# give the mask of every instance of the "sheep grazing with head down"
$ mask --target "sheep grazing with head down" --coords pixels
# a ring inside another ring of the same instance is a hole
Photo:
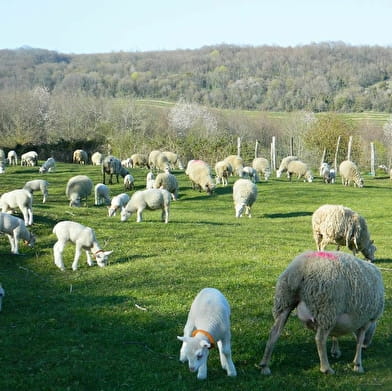
[[[287,174],[290,181],[291,181],[293,175],[296,175],[298,180],[299,179],[304,178],[304,181],[311,182],[313,181],[313,175],[311,171],[308,167],[307,164],[299,160],[293,160],[288,163],[287,168]]]
[[[148,189],[144,190],[136,191],[121,212],[121,221],[126,221],[132,214],[136,212],[137,216],[137,222],[142,222],[142,214],[145,209],[151,210],[155,210],[162,209],[162,221],[168,223],[169,219],[169,215],[171,198],[171,194],[165,189]]]
[[[190,160],[187,165],[185,173],[189,178],[191,180],[193,189],[197,189],[201,192],[203,190],[207,192],[207,194],[212,194],[215,187],[215,185],[211,175],[211,171],[209,165],[205,162],[201,160]]]
[[[225,161],[219,161],[215,163],[215,168],[214,166],[216,177],[215,176],[216,182],[216,184],[222,184],[223,186],[227,186],[228,184],[228,179],[229,177],[232,173],[232,169],[231,164]]]
[[[148,156],[144,154],[140,153],[134,153],[136,154],[132,154],[130,158],[132,163],[132,167],[134,168],[136,167],[143,168],[147,167],[148,169]]]
[[[155,176],[153,172],[151,171],[150,170],[146,176],[146,189],[150,189],[154,188],[155,180]]]
[[[134,177],[130,174],[126,174],[124,177],[123,182],[124,180],[124,190],[133,190],[134,188],[134,181],[135,183]]]
[[[80,207],[83,199],[87,201],[88,196],[91,194],[93,187],[93,183],[91,179],[87,176],[83,175],[78,175],[69,179],[66,188],[66,195],[70,201],[68,206],[75,207]]]
[[[105,185],[101,183],[100,183],[95,186],[94,190],[95,200],[95,204],[96,206],[103,205],[103,204],[110,205],[111,201],[110,196],[110,189]]]
[[[9,165],[17,165],[18,163],[18,158],[17,154],[15,150],[10,150],[7,155],[7,158]]]
[[[84,165],[88,163],[88,156],[87,152],[82,149],[78,149],[73,152],[73,163],[81,164]]]
[[[361,355],[362,347],[367,347],[371,342],[376,326],[376,321],[382,315],[384,304],[384,289],[381,274],[377,267],[372,264],[356,258],[351,254],[340,252],[305,252],[296,257],[279,277],[276,286],[273,314],[275,321],[270,333],[260,365],[262,374],[270,374],[269,363],[275,343],[278,339],[291,312],[296,308],[298,317],[307,327],[316,331],[316,342],[320,363],[320,371],[329,374],[335,373],[328,362],[326,342],[329,335],[333,336],[333,343],[331,352],[333,356],[339,357],[341,353],[338,344],[337,337],[351,333],[355,333],[357,342],[354,360],[354,371],[361,373],[364,372]]]
[[[179,187],[177,179],[174,175],[169,172],[165,172],[163,173],[159,173],[156,177],[154,184],[154,188],[157,189],[164,189],[168,190],[171,194],[173,200],[178,200],[178,191]]]
[[[221,365],[224,370],[226,370],[228,376],[236,376],[236,371],[231,354],[230,306],[224,295],[218,290],[214,288],[204,288],[198,294],[192,303],[184,329],[184,335],[176,337],[182,342],[180,354],[180,361],[184,362],[188,361],[190,372],[197,372],[197,379],[202,380],[207,378],[207,362],[210,351],[216,344],[219,350]]]
[[[354,183],[354,187],[356,186],[360,188],[364,187],[364,182],[360,174],[359,170],[357,166],[354,162],[347,160],[345,160],[340,164],[339,169],[339,173],[342,179],[342,184],[345,186],[350,186],[351,181],[352,182]]]
[[[35,151],[29,151],[21,155],[21,166],[36,166],[38,162],[38,153]]]
[[[12,213],[13,209],[19,208],[23,215],[25,225],[29,226],[33,224],[33,216],[32,207],[33,197],[31,193],[26,190],[22,189],[18,189],[3,194],[0,199],[0,207],[1,211],[7,213]]]
[[[163,151],[162,154],[165,155],[168,160],[170,165],[170,169],[173,170],[177,165],[178,169],[183,170],[184,168],[182,161],[179,158],[177,153],[169,151]]]
[[[123,207],[125,207],[129,200],[130,200],[130,196],[126,193],[122,193],[112,198],[110,207],[108,207],[108,213],[109,217],[115,216],[117,211],[119,210],[121,211]]]
[[[376,248],[370,238],[370,234],[367,227],[366,220],[356,212],[348,208],[341,205],[335,205],[325,204],[317,209],[312,216],[312,224],[313,234],[318,250],[324,250],[329,243],[337,244],[337,250],[341,246],[347,246],[353,253],[353,255],[360,251],[368,260],[373,261]]]
[[[18,244],[19,240],[23,240],[29,247],[33,247],[35,243],[35,236],[27,229],[25,224],[23,220],[15,216],[13,216],[7,213],[0,212],[0,232],[6,234],[9,240],[11,247],[11,254],[19,254]]]
[[[41,173],[54,172],[56,168],[56,163],[54,158],[52,157],[51,157],[47,159],[39,169],[39,173]]]
[[[75,253],[72,268],[75,271],[78,267],[78,261],[83,250],[86,252],[88,266],[93,266],[93,261],[90,254],[90,251],[97,261],[98,266],[103,267],[107,265],[108,257],[113,251],[106,251],[102,250],[97,241],[94,230],[76,222],[68,221],[63,221],[56,224],[53,229],[53,233],[57,236],[57,241],[54,245],[53,249],[54,253],[54,264],[64,272],[65,268],[62,256],[65,246],[69,242],[75,244]]]
[[[37,180],[32,180],[25,183],[23,189],[29,191],[33,196],[34,191],[41,191],[43,198],[42,203],[46,203],[48,196],[48,189],[49,183],[45,180],[39,179],[35,179]]]
[[[258,157],[259,158],[255,158],[252,162],[252,166],[257,172],[259,176],[259,177],[264,176],[265,181],[269,181],[268,180],[271,174],[271,170],[269,162],[266,158]]]
[[[232,175],[242,176],[242,173],[244,165],[243,159],[239,156],[235,155],[229,155],[223,160],[226,162],[230,164],[232,168]]]
[[[236,181],[233,186],[233,198],[235,210],[235,215],[237,218],[242,217],[243,213],[251,219],[251,208],[257,198],[257,185],[250,180],[241,178]]]
[[[277,178],[280,178],[283,173],[287,171],[288,165],[291,161],[298,160],[299,160],[297,156],[290,155],[282,159],[282,160],[276,174]]]
[[[92,156],[91,157],[91,161],[93,165],[98,165],[98,166],[102,164],[103,160],[103,155],[99,152],[94,152]]]
[[[245,166],[242,171],[241,176],[242,178],[246,178],[250,179],[253,183],[259,182],[260,180],[257,170],[254,168],[249,166]]]

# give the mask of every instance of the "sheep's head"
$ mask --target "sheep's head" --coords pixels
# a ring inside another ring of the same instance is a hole
[[[377,249],[375,245],[373,240],[371,240],[367,246],[368,247],[363,248],[361,251],[366,258],[367,259],[372,262],[375,258],[375,252]]]
[[[103,267],[107,265],[108,261],[108,256],[114,251],[108,251],[98,250],[94,255],[95,258],[99,267]]]
[[[206,365],[209,354],[209,350],[211,347],[210,343],[204,339],[195,337],[177,336],[178,339],[183,342],[180,352],[180,361],[184,362],[188,361],[189,369],[192,372],[197,372],[202,365]]]
[[[33,247],[34,247],[36,239],[34,235],[30,233],[30,235],[29,239],[24,241],[24,244],[27,245],[32,248]]]
[[[131,216],[131,212],[127,210],[127,209],[123,207],[121,211],[121,220],[122,222],[127,221],[130,216]]]
[[[116,208],[112,207],[108,207],[108,216],[111,217],[115,216],[116,212]]]

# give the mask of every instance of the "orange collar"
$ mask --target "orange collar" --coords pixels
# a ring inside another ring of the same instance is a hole
[[[209,349],[211,349],[215,346],[215,342],[214,339],[211,334],[204,330],[198,329],[197,329],[192,332],[192,336],[193,338],[196,334],[200,333],[206,336],[208,339],[211,345]]]

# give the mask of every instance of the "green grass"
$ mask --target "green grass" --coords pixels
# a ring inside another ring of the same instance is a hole
[[[20,245],[21,256],[9,256],[9,242],[4,236],[0,237],[0,279],[6,291],[0,318],[0,390],[205,390],[381,390],[392,390],[392,340],[391,333],[392,255],[389,236],[392,227],[391,182],[387,177],[365,177],[365,188],[346,188],[339,184],[325,186],[318,178],[314,183],[288,182],[284,179],[274,179],[258,184],[259,197],[252,210],[252,218],[235,219],[230,187],[218,188],[215,195],[210,197],[192,190],[184,173],[176,172],[180,185],[180,200],[172,203],[170,222],[166,225],[160,222],[160,211],[144,211],[144,222],[137,224],[134,216],[122,224],[118,217],[108,218],[105,206],[95,207],[91,196],[86,207],[70,209],[64,193],[66,181],[72,176],[81,173],[89,175],[96,184],[101,180],[99,167],[64,164],[59,163],[55,174],[39,175],[36,168],[10,167],[0,178],[0,193],[21,187],[29,179],[43,177],[50,182],[48,203],[42,205],[40,193],[34,195],[34,224],[31,230],[39,237],[34,250]],[[343,356],[338,360],[330,360],[337,375],[327,377],[319,372],[319,362],[312,332],[304,328],[295,317],[291,317],[274,351],[271,364],[272,376],[262,376],[255,366],[261,359],[272,322],[271,310],[276,279],[294,257],[303,251],[314,248],[310,224],[312,212],[323,203],[339,203],[350,207],[364,216],[377,246],[376,264],[382,268],[386,292],[386,307],[371,347],[363,353],[364,375],[353,373],[351,362],[354,355],[354,337],[348,336],[341,338]],[[220,367],[217,350],[210,351],[208,380],[201,382],[178,360],[180,343],[175,336],[181,335],[191,302],[200,289],[208,286],[217,287],[227,296],[232,308],[232,351],[238,374],[237,378],[228,378]],[[67,271],[62,272],[53,264],[52,249],[56,237],[50,232],[57,221],[70,219],[94,227],[101,246],[114,251],[106,268],[88,267],[82,255],[78,272],[70,270],[74,249],[70,244],[63,255]],[[144,188],[146,170],[132,170],[138,188]],[[121,184],[110,185],[113,196],[123,191]]]

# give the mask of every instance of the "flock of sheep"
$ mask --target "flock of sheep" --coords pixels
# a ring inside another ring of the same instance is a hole
[[[269,363],[273,349],[292,311],[296,310],[298,318],[309,328],[316,331],[316,343],[320,361],[320,370],[324,373],[334,373],[327,359],[326,342],[329,335],[333,337],[332,356],[341,355],[337,339],[340,335],[354,333],[357,341],[354,363],[354,371],[363,372],[361,349],[369,345],[384,307],[384,289],[381,275],[377,267],[372,263],[376,249],[371,239],[365,219],[355,211],[341,205],[323,205],[312,214],[312,228],[317,251],[303,253],[295,258],[277,280],[273,313],[275,320],[259,366],[263,374],[270,374]],[[92,164],[101,166],[102,182],[94,186],[92,181],[87,175],[76,175],[67,182],[65,192],[71,207],[78,207],[94,192],[95,205],[107,204],[109,218],[120,212],[122,222],[127,220],[132,213],[136,213],[136,222],[142,222],[142,214],[145,209],[162,210],[162,221],[168,224],[171,201],[179,199],[179,186],[177,178],[172,172],[174,168],[185,169],[176,153],[156,150],[149,155],[135,154],[123,161],[113,156],[104,156],[98,152],[92,154]],[[189,369],[197,374],[198,379],[205,379],[207,375],[207,360],[210,350],[216,345],[219,350],[221,364],[228,376],[236,376],[236,370],[231,355],[230,306],[224,295],[215,288],[203,288],[196,297],[191,306],[183,334],[177,338],[182,342],[180,360],[189,364]],[[208,163],[201,160],[189,160],[185,170],[193,188],[211,194],[218,185],[227,186],[231,176],[236,176],[232,193],[236,218],[244,214],[251,218],[251,208],[257,198],[257,183],[262,176],[267,181],[272,173],[268,160],[264,158],[255,158],[250,166],[246,166],[240,157],[232,155],[215,164],[215,177]],[[23,240],[32,247],[36,239],[27,227],[33,224],[32,202],[34,192],[41,191],[44,204],[48,197],[48,181],[41,179],[35,179],[27,182],[22,189],[18,189],[2,194],[0,198],[0,231],[8,236],[12,254],[18,254],[18,241]],[[77,270],[80,256],[85,251],[88,265],[93,265],[93,257],[99,266],[104,267],[112,251],[105,251],[100,247],[93,229],[72,221],[61,221],[54,226],[53,231],[57,238],[53,248],[54,262],[59,269],[65,270],[62,254],[68,241],[76,245],[72,269]],[[130,196],[125,192],[111,198],[109,188],[105,182],[111,184],[121,176],[124,182],[124,190],[134,190],[134,179],[128,168],[145,167],[149,169],[146,178],[145,189],[136,191]],[[277,178],[286,172],[290,181],[293,176],[310,182],[314,179],[307,165],[295,156],[288,156],[282,160],[277,173]],[[350,161],[343,161],[338,169],[344,186],[349,186],[352,181],[354,186],[363,187],[363,180],[356,165]],[[336,174],[326,162],[320,166],[320,176],[325,183],[334,183]],[[4,173],[7,159],[9,164],[17,164],[17,156],[11,150],[6,160],[4,152],[0,149],[0,172]],[[32,151],[21,156],[21,165],[34,166],[38,164],[38,155]],[[40,174],[55,171],[56,163],[54,158],[48,158],[39,169]],[[88,164],[88,157],[86,151],[78,150],[73,153],[73,162],[80,164]],[[347,247],[354,255],[338,251],[324,251],[329,243]],[[15,209],[20,209],[24,219],[11,215]],[[369,262],[355,258],[360,251]],[[0,284],[0,309],[4,291]]]

